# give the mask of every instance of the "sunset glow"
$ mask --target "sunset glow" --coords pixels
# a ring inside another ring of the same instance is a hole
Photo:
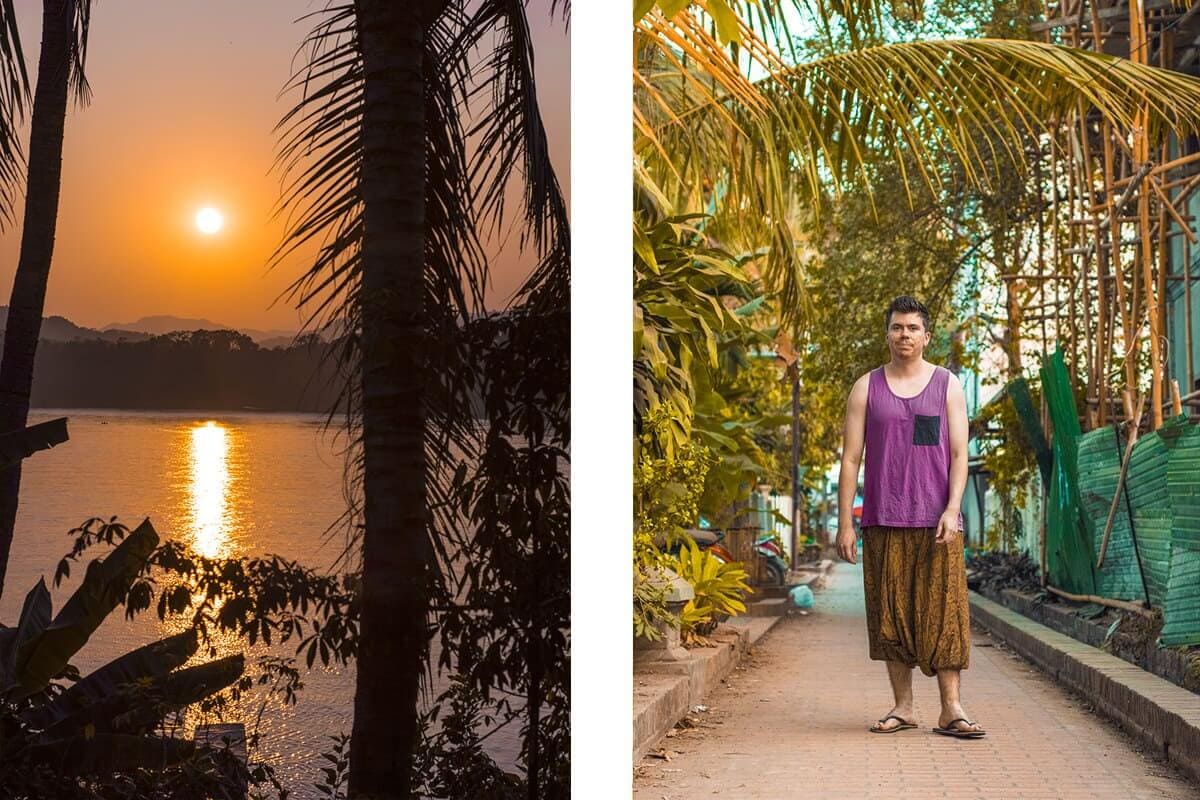
[[[197,228],[202,234],[209,235],[213,235],[219,232],[224,226],[224,218],[220,211],[211,207],[203,207],[195,214],[195,223]]]
[[[280,138],[275,125],[299,101],[299,93],[279,94],[296,65],[292,60],[309,24],[291,24],[309,8],[302,0],[256,3],[213,0],[208,3],[104,3],[94,16],[86,69],[96,95],[84,114],[72,108],[62,161],[62,184],[46,316],[61,315],[78,325],[99,328],[153,314],[205,319],[243,329],[294,331],[307,315],[297,313],[292,302],[274,302],[317,259],[319,237],[272,269],[266,268],[283,239],[288,216],[273,214],[282,196],[282,174],[272,166]],[[562,187],[569,190],[569,37],[550,13],[531,13],[537,57],[538,91]],[[515,242],[493,266],[490,292],[502,302],[519,286],[530,263]],[[27,60],[36,62],[42,22],[41,4],[21,2],[15,14]],[[11,288],[23,227],[13,223],[0,229],[0,287]],[[223,223],[214,233],[204,233],[196,216],[206,207],[218,213]],[[22,143],[28,143],[28,119],[15,134]]]

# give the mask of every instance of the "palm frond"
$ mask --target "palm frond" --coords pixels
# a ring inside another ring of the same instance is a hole
[[[1133,125],[1139,108],[1145,106],[1150,137],[1200,128],[1200,81],[1185,75],[1093,53],[1020,40],[959,40],[908,42],[854,50],[799,65],[789,65],[746,30],[742,51],[753,64],[752,70],[734,61],[697,18],[683,13],[670,20],[653,11],[638,24],[639,72],[634,98],[639,112],[635,147],[645,191],[670,199],[671,213],[710,209],[714,216],[711,233],[731,248],[771,242],[764,278],[782,289],[783,315],[793,323],[802,300],[803,271],[786,219],[797,203],[814,204],[823,191],[871,183],[872,165],[880,159],[916,166],[905,178],[914,191],[940,192],[943,188],[942,167],[953,161],[972,184],[987,187],[1001,162],[1025,169],[1025,145],[1074,113],[1079,104],[1124,128]]]
[[[0,0],[0,230],[13,222],[14,204],[22,184],[24,159],[17,132],[25,114],[31,91],[12,0]]]
[[[83,107],[90,102],[91,90],[85,71],[92,7],[93,0],[71,0],[64,7],[71,15],[72,40],[70,53],[68,86],[74,93],[77,104]]]
[[[471,16],[453,50],[459,54],[461,73],[472,72],[467,62],[478,57],[481,41],[488,40],[486,55],[473,70],[476,86],[468,93],[471,103],[485,110],[469,134],[478,138],[471,170],[472,184],[478,189],[480,222],[499,230],[506,225],[505,194],[514,178],[521,180],[522,206],[519,227],[521,244],[531,243],[540,260],[513,299],[515,303],[535,297],[544,310],[562,307],[567,302],[570,246],[566,205],[550,159],[548,140],[539,108],[534,78],[534,52],[523,0],[485,0]],[[561,3],[564,14],[569,14],[569,3]],[[556,1],[551,10],[552,15],[560,7]]]

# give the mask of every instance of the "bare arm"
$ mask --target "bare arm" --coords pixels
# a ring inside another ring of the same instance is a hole
[[[838,489],[839,529],[837,537],[837,548],[842,558],[851,563],[856,563],[856,534],[853,524],[853,506],[858,484],[858,478],[862,462],[865,439],[866,409],[870,374],[860,377],[853,386],[848,400],[843,433],[843,444]]]
[[[947,506],[939,523],[936,540],[942,543],[958,533],[958,518],[966,485],[968,470],[968,422],[964,391],[958,378],[952,374],[948,382],[947,393],[947,422],[950,450],[949,485],[949,496]]]

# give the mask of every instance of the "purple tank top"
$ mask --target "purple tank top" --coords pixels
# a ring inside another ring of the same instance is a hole
[[[950,449],[946,413],[946,400],[949,371],[938,366],[922,392],[911,398],[898,397],[890,390],[882,367],[870,372],[866,417],[862,526],[935,527],[946,508],[949,496]]]

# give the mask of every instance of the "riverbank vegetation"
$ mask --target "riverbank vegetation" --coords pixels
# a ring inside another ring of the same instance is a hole
[[[430,797],[559,798],[569,795],[569,230],[565,203],[550,157],[534,80],[530,26],[523,3],[426,4],[363,0],[315,11],[286,94],[294,103],[279,124],[280,212],[288,227],[274,264],[315,242],[318,253],[287,296],[308,319],[308,331],[337,344],[316,375],[331,425],[341,425],[349,440],[344,550],[335,575],[321,575],[283,558],[202,559],[174,538],[154,546],[123,591],[106,592],[110,607],[186,620],[201,641],[212,626],[235,634],[248,648],[271,639],[295,647],[294,658],[264,662],[249,678],[296,698],[302,667],[354,660],[357,681],[353,730],[332,745],[321,791],[329,797]],[[0,215],[11,215],[15,195],[27,189],[20,267],[10,303],[0,383],[6,386],[0,415],[19,431],[31,402],[43,302],[51,268],[68,89],[81,104],[92,96],[83,70],[90,45],[91,0],[46,0],[37,91],[31,93],[11,3],[0,3]],[[92,383],[119,378],[174,401],[227,367],[252,384],[313,363],[303,350],[263,351],[236,334],[218,332],[166,337],[112,348],[90,343],[48,346]],[[173,765],[108,759],[87,762],[88,773],[31,774],[18,797],[237,797],[248,776],[218,776],[219,766],[188,757]],[[517,237],[528,260],[526,280],[501,312],[483,305],[492,256],[485,242],[493,229]],[[136,534],[110,520],[82,526],[73,559],[108,551],[87,573],[107,570]],[[0,477],[0,582],[11,544],[21,470],[10,466]],[[497,766],[483,744],[497,728],[515,729],[522,747],[516,765]],[[162,371],[195,370],[179,387],[165,389],[132,362],[163,359]],[[71,683],[70,652],[37,689],[50,704]],[[180,731],[152,714],[136,732],[160,735],[163,747],[176,748]],[[14,135],[31,100],[33,121],[28,172]],[[37,597],[24,625],[2,631],[23,641],[46,619]],[[265,771],[253,775],[257,793],[288,793]],[[555,1],[541,12],[566,27],[570,4]],[[5,729],[0,747],[37,746]],[[451,678],[449,690],[435,695],[430,680],[436,671]],[[433,638],[441,644],[439,663],[429,663]],[[30,722],[29,736],[44,737],[48,731]],[[4,719],[20,726],[20,706]],[[239,677],[229,689],[251,689]]]

